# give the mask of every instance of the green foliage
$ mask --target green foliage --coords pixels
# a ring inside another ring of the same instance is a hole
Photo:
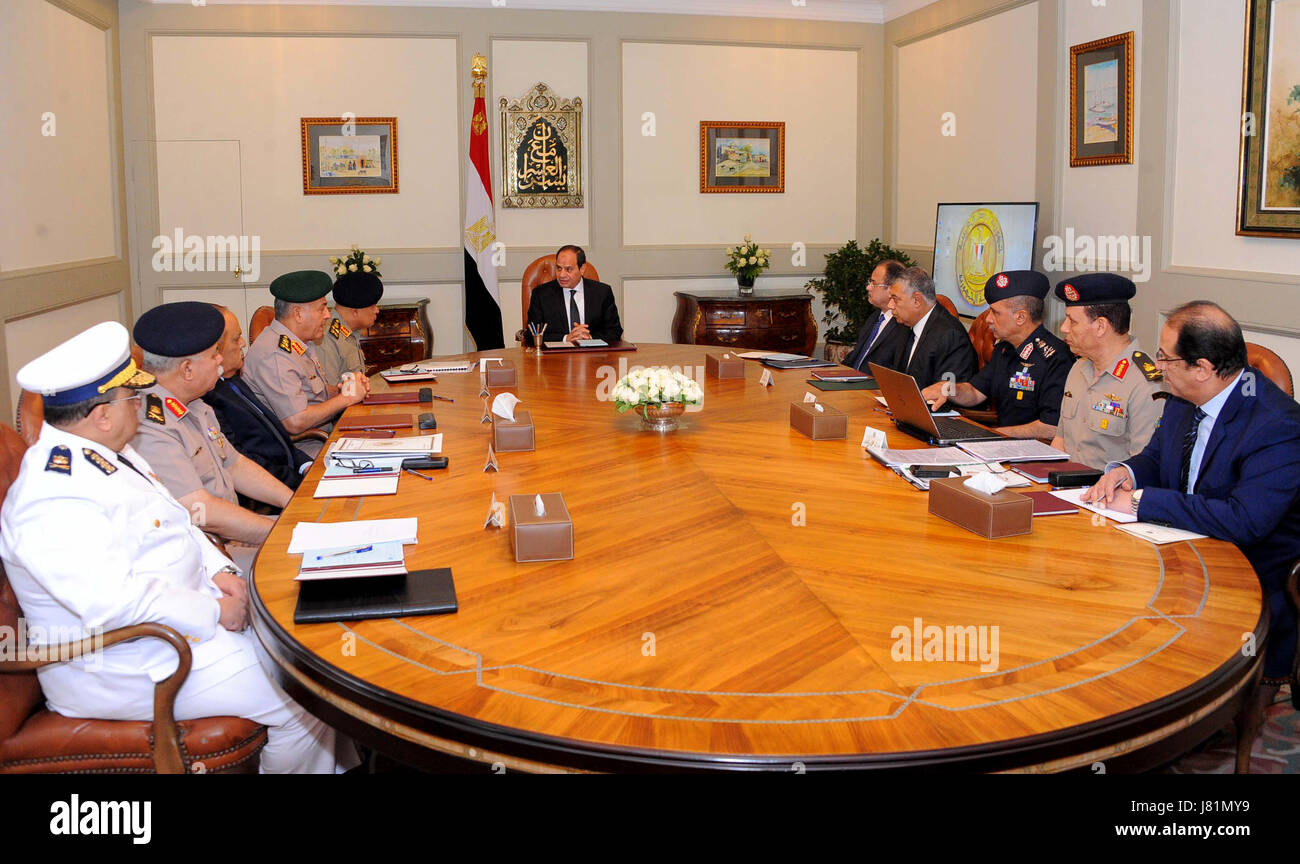
[[[874,269],[883,261],[891,259],[897,260],[906,266],[915,266],[915,261],[902,251],[891,247],[876,238],[864,249],[858,247],[856,240],[851,240],[839,249],[827,255],[824,276],[810,280],[805,287],[817,291],[822,295],[826,310],[823,320],[826,339],[851,343],[856,340],[858,332],[872,310],[868,297],[867,284]]]

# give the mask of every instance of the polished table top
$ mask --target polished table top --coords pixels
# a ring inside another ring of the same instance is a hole
[[[950,762],[981,769],[1073,767],[1168,735],[1224,703],[1258,665],[1242,651],[1244,633],[1263,637],[1260,588],[1248,563],[1233,545],[1210,539],[1157,546],[1080,515],[1037,518],[1029,535],[989,541],[927,513],[927,497],[864,455],[859,443],[865,424],[887,430],[891,447],[921,446],[894,428],[870,391],[826,392],[820,399],[849,413],[849,440],[814,441],[789,428],[789,405],[811,389],[804,371],[775,371],[775,387],[759,386],[760,366],[749,361],[744,381],[703,378],[704,345],[642,345],[636,353],[533,356],[516,349],[493,352],[518,368],[517,394],[536,425],[536,452],[499,454],[500,473],[483,473],[491,427],[480,422],[479,374],[443,375],[432,389],[457,401],[433,403],[450,466],[429,482],[404,474],[395,497],[312,499],[323,465],[316,463],[259,554],[254,577],[255,628],[299,696],[406,744],[522,768],[920,766]],[[292,623],[299,557],[286,554],[293,523],[406,516],[419,516],[419,545],[406,548],[409,569],[452,567],[461,610],[453,615],[297,626]],[[562,492],[575,525],[574,561],[515,564],[505,531],[482,528],[491,496]],[[639,364],[700,368],[704,405],[668,435],[644,431],[636,414],[619,415],[606,398],[617,377]],[[976,658],[905,657],[902,646],[934,624],[997,637],[997,669]],[[424,411],[427,405],[350,408],[354,412]]]

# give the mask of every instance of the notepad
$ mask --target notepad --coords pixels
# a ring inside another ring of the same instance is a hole
[[[1198,539],[1204,539],[1206,535],[1172,527],[1143,522],[1136,522],[1131,524],[1115,525],[1114,527],[1118,529],[1147,540],[1153,543],[1158,544]]]
[[[302,562],[296,580],[301,581],[323,579],[350,578],[398,574],[407,572],[404,560],[403,544],[399,542],[366,544],[370,547],[364,551],[350,551],[356,548],[345,546],[307,552],[302,555]]]
[[[356,473],[353,468],[343,466],[327,459],[325,473],[319,481],[312,498],[325,498],[396,494],[400,472],[399,465],[386,466],[380,473]]]
[[[1055,490],[1048,494],[1050,494],[1079,507],[1104,516],[1114,521],[1122,523],[1132,523],[1137,521],[1137,515],[1111,509],[1080,501],[1081,496],[1092,487],[1089,487]]]
[[[414,517],[403,518],[322,523],[314,522],[300,522],[294,526],[290,544],[287,550],[288,554],[300,554],[328,549],[336,549],[399,541],[403,545],[417,543],[418,520]]]

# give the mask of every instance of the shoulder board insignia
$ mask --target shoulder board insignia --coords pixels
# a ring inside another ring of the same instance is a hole
[[[302,355],[305,353],[305,347],[295,340],[290,340],[291,349],[294,354]]]
[[[71,450],[66,446],[62,445],[58,445],[52,448],[49,458],[45,467],[45,471],[52,471],[71,475]]]
[[[278,349],[290,354],[292,351],[291,346],[292,340],[286,335],[282,334],[279,338],[278,343]]]
[[[1130,363],[1129,359],[1125,357],[1119,360],[1112,371],[1112,375],[1117,378],[1122,380],[1128,370]]]
[[[1056,349],[1040,337],[1036,337],[1035,340],[1045,357],[1049,359],[1056,353]]]
[[[1149,381],[1163,381],[1163,373],[1158,367],[1150,356],[1141,351],[1135,351],[1133,354],[1133,360],[1141,370],[1145,378]]]
[[[1035,345],[1031,342],[1027,342],[1021,350],[1019,355],[1022,360],[1027,360],[1032,353]]]
[[[119,469],[96,451],[90,448],[83,448],[82,451],[87,461],[88,461],[106,475],[111,475]]]
[[[349,337],[353,331],[343,325],[340,319],[334,318],[331,323],[329,330],[330,334],[337,339],[343,339]]]
[[[156,394],[148,394],[146,397],[146,419],[160,425],[165,425],[166,421],[163,412],[163,406],[162,399]]]
[[[171,413],[178,419],[182,418],[189,412],[185,405],[173,397],[167,397],[165,401],[166,406]]]

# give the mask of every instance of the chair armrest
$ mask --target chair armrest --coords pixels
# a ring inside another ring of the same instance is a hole
[[[314,428],[303,431],[303,432],[290,436],[290,440],[295,443],[300,441],[312,439],[324,442],[328,440],[329,434],[320,429]]]
[[[177,651],[178,667],[170,676],[154,686],[154,761],[157,772],[161,774],[185,774],[186,770],[179,743],[179,734],[174,715],[175,700],[190,671],[192,660],[190,647],[184,638],[172,627],[154,622],[148,622],[112,630],[100,636],[91,636],[79,641],[41,647],[46,658],[36,660],[0,659],[0,674],[34,671],[48,665],[78,658],[118,643],[139,638],[151,637],[165,640]]]
[[[997,414],[995,410],[986,409],[968,408],[954,406],[957,411],[964,417],[974,422],[991,427],[997,425]]]

